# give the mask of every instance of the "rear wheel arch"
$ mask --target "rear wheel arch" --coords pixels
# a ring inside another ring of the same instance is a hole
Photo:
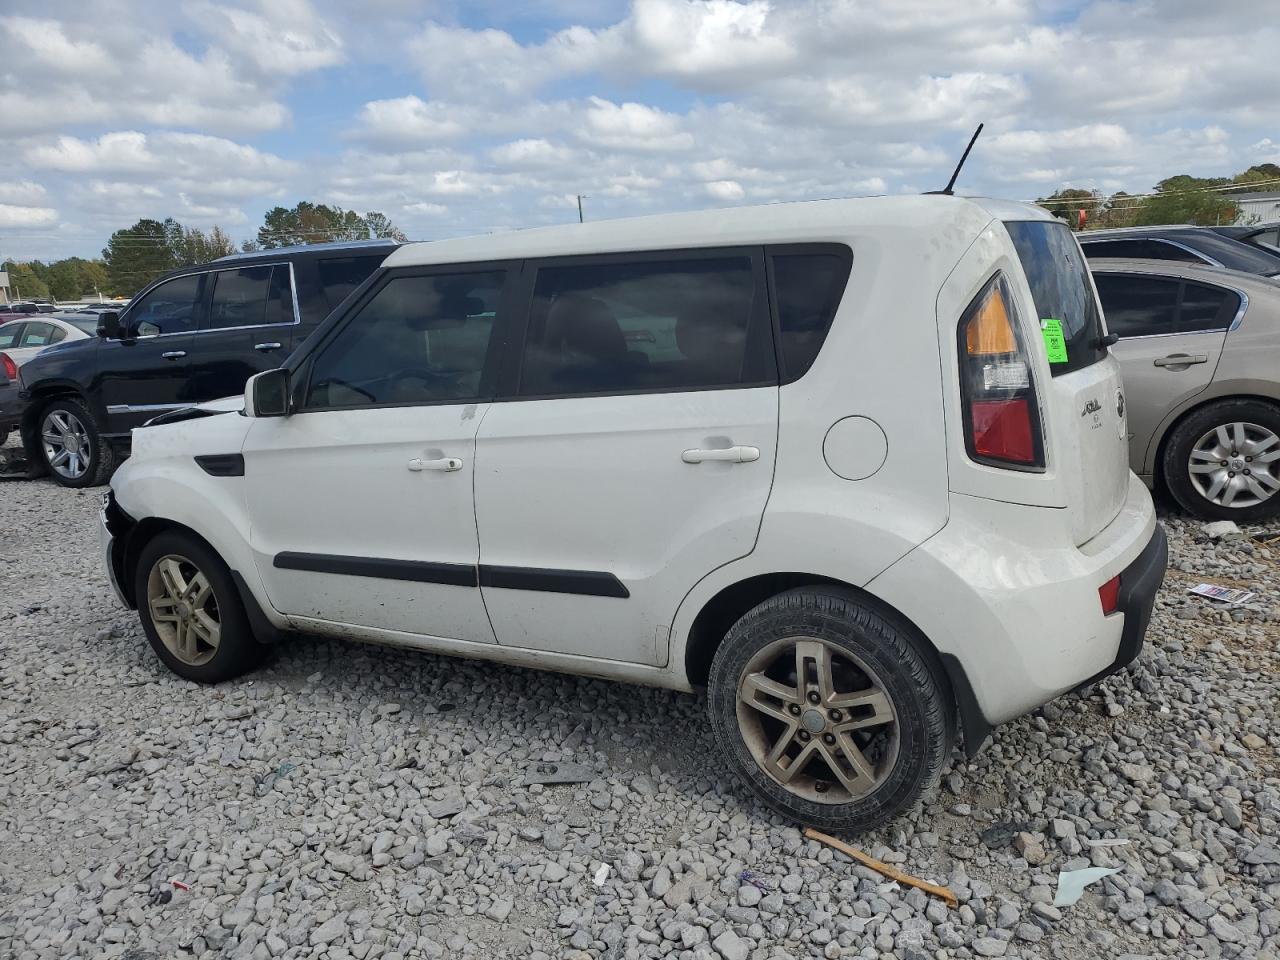
[[[690,627],[684,651],[684,667],[687,680],[695,686],[705,686],[717,650],[734,624],[749,611],[778,595],[800,589],[844,595],[874,608],[879,614],[915,636],[955,708],[954,719],[964,738],[966,750],[971,757],[981,747],[991,729],[983,716],[962,664],[955,656],[942,654],[926,634],[906,615],[868,591],[831,577],[800,572],[782,572],[751,577],[726,586],[704,603]]]

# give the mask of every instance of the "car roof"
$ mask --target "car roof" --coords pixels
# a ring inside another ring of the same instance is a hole
[[[1050,213],[1031,204],[944,195],[905,196],[818,200],[735,207],[558,225],[405,245],[392,254],[383,265],[387,268],[424,265],[683,248],[715,247],[797,242],[838,241],[860,232],[913,228],[927,233],[964,219],[1038,220],[1054,220]]]
[[[246,261],[265,258],[293,258],[305,256],[319,256],[336,251],[357,253],[362,252],[376,252],[383,249],[390,251],[400,246],[400,242],[387,239],[364,239],[366,240],[340,241],[325,243],[292,245],[231,254],[217,259],[212,263],[220,263]]]

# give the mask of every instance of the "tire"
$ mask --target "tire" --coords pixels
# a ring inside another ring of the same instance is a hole
[[[1259,400],[1236,399],[1213,402],[1183,419],[1168,436],[1161,464],[1165,484],[1178,504],[1189,513],[1205,519],[1250,522],[1264,520],[1280,514],[1280,407]],[[1225,487],[1213,497],[1216,485],[1225,470]]]
[[[37,423],[37,441],[41,462],[53,481],[64,487],[81,488],[103,484],[109,479],[115,465],[114,451],[102,435],[97,421],[84,403],[77,398],[54,399],[41,410]]]
[[[245,609],[225,564],[206,544],[186,532],[170,531],[157,535],[142,548],[134,575],[134,594],[144,631],[155,653],[172,672],[188,680],[203,683],[218,683],[244,674],[260,662],[264,652],[253,635]],[[210,643],[209,619],[216,625],[216,643]],[[194,629],[183,626],[195,622],[199,625]],[[178,579],[171,577],[176,567]],[[183,597],[175,603],[174,594]]]
[[[835,831],[860,832],[879,826],[910,808],[939,777],[952,745],[954,718],[952,695],[937,659],[908,624],[852,591],[817,587],[787,591],[756,606],[735,624],[717,650],[710,670],[708,708],[717,745],[732,761],[738,775],[768,806],[790,820]],[[800,704],[771,694],[784,689],[799,697],[795,680],[802,657],[810,680],[816,680],[819,655],[831,665],[825,695],[811,688]],[[866,680],[882,694],[882,700],[833,710],[817,708],[825,702],[841,704],[840,694],[867,693]],[[852,734],[853,744],[866,760],[861,777],[843,752],[849,734],[839,723],[867,724]],[[791,761],[780,777],[768,772],[758,755],[770,756],[784,740],[789,744],[772,769],[779,772],[783,760]],[[793,765],[807,747],[811,753],[802,767]],[[744,698],[774,709],[751,708]],[[832,757],[844,776],[834,776]]]

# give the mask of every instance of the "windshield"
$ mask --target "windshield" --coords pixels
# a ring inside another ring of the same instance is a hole
[[[1050,368],[1054,377],[1089,366],[1106,356],[1106,349],[1101,345],[1102,329],[1101,316],[1083,257],[1069,228],[1063,223],[1044,221],[1009,221],[1004,224],[1013,241],[1033,296],[1040,322],[1056,320],[1060,323],[1065,343],[1065,359],[1051,361]]]
[[[71,324],[80,330],[91,335],[95,335],[97,330],[98,320],[95,315],[82,317],[66,318],[66,322]]]

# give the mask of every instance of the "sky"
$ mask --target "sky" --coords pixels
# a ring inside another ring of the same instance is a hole
[[[266,209],[305,199],[386,214],[413,239],[427,240],[576,220],[579,193],[588,219],[753,203],[925,191],[942,187],[977,122],[988,125],[957,186],[960,192],[1029,200],[1065,186],[1144,192],[1169,174],[1230,175],[1259,162],[1280,162],[1280,26],[1271,1],[1101,0],[944,0],[252,0],[5,0],[0,6],[0,260],[98,255],[111,232],[148,216],[206,229],[217,223],[238,242],[254,236]]]

